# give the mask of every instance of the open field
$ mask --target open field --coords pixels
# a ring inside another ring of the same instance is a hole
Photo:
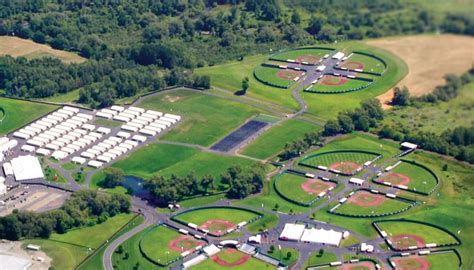
[[[162,139],[209,146],[217,141],[239,126],[249,118],[256,115],[262,111],[247,105],[194,91],[184,90],[160,93],[156,95],[148,97],[141,102],[137,106],[149,109],[179,114],[183,116],[183,120],[175,127],[162,137]]]
[[[289,119],[277,124],[266,131],[254,141],[244,148],[244,149],[241,153],[245,155],[263,159],[269,158],[277,154],[282,151],[287,143],[302,138],[305,133],[321,130],[321,127],[317,126],[305,121],[296,119]]]
[[[383,182],[389,182],[395,185],[401,185],[408,186],[409,189],[415,190],[426,193],[432,190],[436,186],[437,182],[435,177],[429,171],[422,167],[417,165],[402,161],[402,163],[389,172],[379,177],[379,180]]]
[[[434,243],[438,245],[450,244],[454,244],[459,243],[454,237],[443,231],[435,227],[423,224],[413,222],[405,221],[393,221],[391,222],[383,222],[377,223],[378,227],[387,233],[389,237],[392,241],[396,247],[404,249],[408,248],[410,246],[415,246],[418,244],[422,244],[418,247],[423,247],[427,244]],[[405,235],[409,241],[412,235],[414,240],[419,239],[421,243],[414,243],[409,245],[405,245],[404,240]]]
[[[197,265],[190,268],[190,269],[195,270],[209,270],[228,269],[226,268],[237,270],[262,269],[275,269],[275,267],[271,265],[250,256],[235,249],[225,249],[203,262]]]
[[[40,117],[58,108],[57,106],[43,104],[0,97],[0,107],[3,108],[5,114],[2,121],[0,123],[0,135],[8,133],[23,126]]]
[[[448,128],[454,128],[460,126],[469,126],[474,125],[474,120],[472,117],[472,110],[474,107],[474,82],[463,86],[457,97],[447,102],[441,102],[434,104],[424,104],[421,106],[394,107],[386,112],[386,116],[383,123],[395,127],[409,127],[411,132],[416,133],[419,131],[432,132],[440,134]],[[449,122],[449,126],[445,125]]]
[[[410,92],[414,96],[419,96],[431,92],[435,86],[440,85],[444,83],[443,76],[449,73],[457,74],[461,74],[466,71],[471,67],[474,60],[474,53],[472,49],[474,46],[474,38],[472,37],[457,35],[426,35],[394,37],[390,38],[373,40],[366,42],[370,45],[385,49],[393,53],[401,58],[407,63],[409,71],[408,75],[396,85],[401,86],[407,86]],[[389,91],[378,97],[384,104],[391,99],[393,95],[393,91]]]
[[[379,194],[374,194],[367,191],[358,191],[353,195],[343,204],[333,211],[334,213],[350,215],[357,216],[371,216],[387,214],[401,210],[409,206],[410,204],[406,202],[394,199],[391,199]]]
[[[407,270],[426,270],[424,269],[432,270],[436,270],[459,269],[459,260],[454,252],[446,252],[444,253],[439,253],[431,254],[427,256],[420,256],[396,257],[392,257],[390,260],[395,263],[399,267],[396,269]]]
[[[17,57],[21,56],[30,59],[45,57],[49,57],[61,59],[60,60],[65,63],[80,63],[86,61],[86,59],[74,53],[54,49],[47,45],[37,43],[31,40],[23,39],[17,37],[7,36],[0,36],[0,55],[10,55],[13,57]]]
[[[328,192],[330,187],[335,188],[336,184],[331,182],[327,182],[317,179],[308,179],[305,177],[298,176],[293,174],[285,173],[278,178],[276,182],[276,188],[281,194],[290,199],[304,204],[309,204],[315,199],[316,199],[321,192]]]

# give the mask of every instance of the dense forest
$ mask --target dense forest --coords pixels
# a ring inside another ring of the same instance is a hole
[[[48,44],[55,48],[76,52],[91,60],[81,64],[65,65],[50,59],[35,60],[0,58],[0,88],[5,89],[8,95],[24,97],[48,97],[81,88],[79,101],[94,107],[108,106],[117,98],[133,96],[138,93],[162,89],[167,86],[182,85],[209,88],[211,83],[209,77],[196,77],[191,74],[194,68],[238,59],[250,54],[292,46],[411,33],[431,32],[436,30],[470,35],[474,34],[474,20],[467,14],[450,14],[439,22],[430,12],[419,7],[393,0],[329,0],[315,1],[305,0],[265,1],[251,0],[111,1],[64,1],[44,0],[40,1],[2,1],[0,35],[12,35]]]

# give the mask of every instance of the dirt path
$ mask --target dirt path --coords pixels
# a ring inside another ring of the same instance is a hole
[[[454,35],[444,35],[425,35],[397,37],[373,40],[366,42],[370,45],[385,49],[395,54],[404,60],[408,66],[409,70],[408,74],[403,80],[398,83],[398,86],[407,86],[413,96],[419,96],[432,91],[435,86],[443,84],[444,82],[443,76],[449,73],[461,74],[468,70],[474,63],[474,37]],[[378,97],[387,109],[386,103],[393,97],[393,89]]]

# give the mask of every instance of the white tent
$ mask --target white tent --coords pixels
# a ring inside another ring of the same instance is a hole
[[[326,245],[339,246],[340,243],[342,238],[343,234],[342,232],[337,232],[333,230],[329,230],[312,228],[310,229],[305,229],[301,238],[301,241],[309,243],[326,244]]]
[[[282,240],[291,241],[299,241],[305,229],[305,225],[301,224],[286,223],[284,228],[279,238]]]
[[[125,110],[125,108],[121,106],[113,105],[115,106],[113,106],[109,109],[116,111],[121,112]]]
[[[20,156],[11,160],[12,167],[15,177],[16,181],[20,181],[44,178],[44,175],[38,158],[30,155],[25,156]]]

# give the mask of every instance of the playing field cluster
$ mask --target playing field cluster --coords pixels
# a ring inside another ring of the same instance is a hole
[[[381,222],[377,223],[379,228],[387,233],[394,246],[399,249],[406,249],[411,246],[423,247],[427,244],[434,243],[438,245],[447,244],[457,244],[458,242],[453,236],[435,227],[414,222],[404,221],[389,221],[385,222]]]
[[[333,49],[313,49],[307,48],[309,49],[301,49],[291,50],[279,53],[271,56],[271,60],[276,60],[285,61],[289,59],[294,60],[297,62],[307,62],[310,64],[314,64],[316,63],[327,54],[333,53]]]
[[[349,69],[362,69],[367,72],[371,72],[380,74],[384,72],[385,68],[385,64],[376,58],[361,54],[354,53],[351,57],[350,57],[340,66],[345,67]]]
[[[227,269],[227,268],[235,270],[266,269],[275,269],[275,267],[262,261],[255,258],[247,254],[241,252],[235,249],[228,248],[223,250],[205,261],[197,265],[190,268],[190,269],[195,270],[216,270]]]
[[[175,230],[164,226],[156,226],[143,236],[140,242],[140,246],[143,253],[154,262],[162,265],[166,265],[178,258],[182,252],[191,250],[200,245],[205,245],[205,242],[196,239],[191,236],[181,234]]]
[[[376,268],[374,263],[369,261],[361,261],[363,262],[351,263],[344,263],[343,265],[335,267],[331,267],[329,266],[327,267],[317,268],[321,270],[326,270],[330,269],[335,270],[375,270]]]
[[[289,69],[281,69],[276,67],[260,66],[255,69],[254,74],[257,79],[268,84],[279,87],[283,88],[287,88],[295,82],[294,79],[303,76],[303,71],[297,71]]]
[[[0,115],[0,120],[3,119],[0,123],[0,135],[8,133],[23,126],[40,117],[58,108],[56,106],[43,104],[12,99],[0,97],[0,108],[2,108]]]
[[[308,91],[331,92],[343,92],[362,89],[364,87],[368,86],[371,82],[363,80],[354,79],[350,79],[342,77],[337,77],[330,75],[326,75],[318,81],[318,83],[313,85]]]
[[[399,200],[388,198],[383,195],[379,194],[374,194],[367,191],[358,191],[350,197],[347,201],[337,208],[334,212],[336,213],[349,215],[362,216],[374,216],[378,215],[387,214],[398,211],[410,206],[410,204],[406,202]]]
[[[459,259],[454,252],[449,251],[449,252],[440,253],[436,253],[425,256],[420,256],[394,257],[389,259],[397,265],[397,270],[454,270],[459,269]]]
[[[437,184],[436,177],[427,170],[421,166],[414,164],[402,161],[402,163],[394,168],[393,170],[379,177],[378,181],[391,183],[394,185],[402,185],[406,186],[410,189],[422,192],[428,192],[432,190]]]
[[[240,223],[245,221],[249,221],[253,219],[258,217],[258,215],[252,212],[241,209],[229,207],[223,208],[208,208],[198,209],[191,211],[186,212],[173,217],[173,219],[183,222],[187,224],[191,223],[195,224],[200,228],[208,230],[212,233],[216,235],[220,235],[224,234],[227,229],[234,228]]]
[[[322,192],[328,192],[331,187],[335,189],[336,184],[331,182],[327,182],[317,179],[310,179],[292,174],[286,173],[278,177],[275,183],[275,188],[284,196],[290,199],[303,204],[309,204]]]
[[[351,174],[355,173],[357,169],[362,167],[365,162],[370,161],[376,158],[378,155],[369,153],[362,152],[335,152],[319,153],[318,155],[304,159],[299,163],[301,164],[308,165],[313,167],[322,166],[328,167],[330,169],[338,170],[344,173]]]

